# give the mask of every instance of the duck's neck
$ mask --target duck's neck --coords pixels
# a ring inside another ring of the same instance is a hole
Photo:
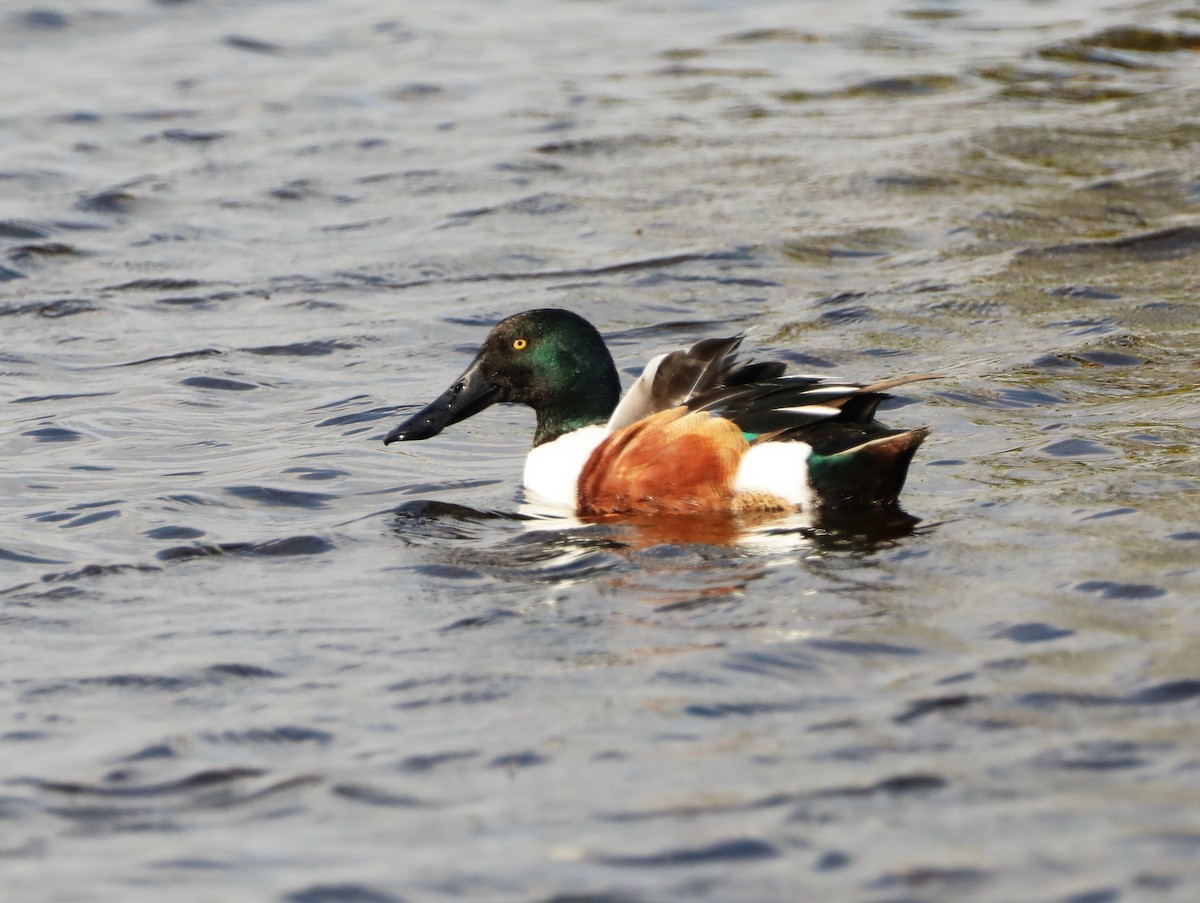
[[[537,424],[534,440],[534,447],[553,441],[563,435],[589,426],[606,424],[620,399],[620,382],[614,365],[606,350],[603,360],[591,360],[588,366],[580,367],[564,391],[536,406]]]
[[[584,415],[574,412],[568,414],[556,411],[539,413],[534,440],[534,447],[550,442],[568,433],[593,425],[605,425],[611,414],[611,409],[606,414],[599,411]]]

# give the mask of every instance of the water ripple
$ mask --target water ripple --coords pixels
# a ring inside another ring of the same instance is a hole
[[[276,557],[282,556],[319,555],[332,551],[335,547],[331,541],[323,537],[312,535],[297,535],[258,542],[197,543],[189,545],[175,546],[160,550],[155,557],[163,561],[181,561],[230,555]]]
[[[773,844],[758,838],[736,838],[698,847],[680,847],[647,854],[593,855],[591,861],[610,866],[646,868],[684,866],[714,863],[732,863],[768,859],[780,856],[780,850]]]

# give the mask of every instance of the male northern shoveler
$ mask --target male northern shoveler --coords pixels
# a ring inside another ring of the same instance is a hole
[[[525,489],[550,503],[569,507],[581,515],[755,511],[895,505],[913,455],[929,429],[891,430],[873,419],[886,390],[936,374],[908,376],[863,386],[827,381],[815,376],[786,376],[783,362],[739,362],[735,356],[743,336],[710,339],[653,359],[622,399],[617,369],[601,336],[589,322],[567,309],[536,309],[509,316],[492,330],[470,366],[439,398],[387,434],[383,443],[425,439],[497,402],[527,404],[537,413],[537,429],[524,471]]]

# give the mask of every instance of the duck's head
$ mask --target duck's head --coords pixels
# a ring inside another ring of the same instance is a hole
[[[452,424],[467,418],[498,402],[527,404],[537,413],[536,446],[578,428],[606,422],[620,398],[619,377],[603,339],[590,323],[570,311],[558,309],[535,309],[507,317],[492,330],[469,367],[441,396],[387,434],[383,443],[430,438]]]

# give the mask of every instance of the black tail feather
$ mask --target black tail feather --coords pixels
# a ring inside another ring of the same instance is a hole
[[[826,455],[815,453],[810,459],[810,483],[823,507],[830,508],[871,505],[882,506],[895,505],[905,482],[910,464],[916,451],[928,435],[930,429],[924,427],[906,431],[888,431],[861,444]]]

